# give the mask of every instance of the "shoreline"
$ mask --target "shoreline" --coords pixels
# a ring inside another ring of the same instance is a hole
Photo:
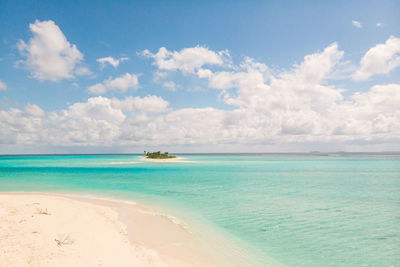
[[[34,216],[44,219],[41,232],[47,229],[55,229],[59,227],[51,220],[57,216],[58,220],[70,220],[67,209],[72,209],[79,214],[90,214],[100,221],[90,221],[89,227],[86,222],[76,223],[75,229],[69,229],[71,239],[76,239],[76,243],[62,248],[66,250],[85,243],[81,232],[87,229],[105,228],[104,224],[111,221],[113,226],[104,231],[113,236],[113,248],[120,247],[122,251],[130,250],[132,254],[126,253],[120,258],[131,262],[135,262],[136,266],[240,266],[247,262],[247,266],[257,266],[246,261],[246,257],[232,252],[225,242],[217,236],[209,235],[204,235],[172,216],[161,213],[152,208],[135,202],[97,196],[69,193],[35,192],[0,192],[0,213],[4,212],[8,205],[16,205],[15,211],[30,212]],[[25,206],[30,203],[40,203],[41,209],[47,209],[53,215],[34,215],[36,207]],[[52,240],[48,245],[50,248],[43,247],[43,253],[39,253],[39,258],[48,250],[59,249]],[[7,233],[1,233],[0,241],[1,247],[7,247]],[[2,217],[0,230],[8,228],[3,226],[5,219],[13,220],[8,216]],[[96,250],[96,247],[83,247],[82,249],[89,255],[88,251]],[[34,217],[24,219],[24,224],[34,223]],[[105,267],[112,259],[99,259]],[[22,237],[21,243],[30,236],[25,233]],[[56,204],[60,202],[64,209],[60,210]],[[14,223],[22,218],[15,218]],[[123,266],[123,262],[116,265]],[[75,261],[75,266],[80,266]],[[95,211],[101,211],[100,215]],[[11,262],[10,266],[16,266]],[[126,241],[130,246],[126,246]],[[64,232],[68,232],[65,228]]]
[[[142,156],[140,160],[140,161],[149,162],[167,163],[177,163],[175,162],[184,163],[190,163],[189,161],[185,161],[183,157],[179,157],[163,159],[159,159],[147,158],[146,156]]]

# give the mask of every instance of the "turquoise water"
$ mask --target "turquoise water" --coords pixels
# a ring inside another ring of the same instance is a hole
[[[137,155],[82,155],[76,156],[0,156],[0,191],[59,191],[86,192],[140,200],[151,203],[157,203],[176,208],[221,230],[234,237],[246,247],[256,250],[259,254],[276,260],[286,266],[400,266],[400,156],[334,156],[258,155],[184,155],[185,159],[194,163],[156,163],[140,162]],[[136,164],[122,164],[122,163],[139,162]]]

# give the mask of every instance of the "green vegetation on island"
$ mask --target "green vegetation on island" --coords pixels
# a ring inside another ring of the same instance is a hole
[[[160,151],[154,152],[147,152],[147,154],[145,150],[146,158],[153,159],[163,159],[176,158],[176,156],[172,156],[167,153],[169,152],[161,153]]]

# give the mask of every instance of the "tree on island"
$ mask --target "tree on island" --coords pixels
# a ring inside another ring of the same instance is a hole
[[[147,152],[146,154],[146,158],[155,159],[161,159],[176,158],[176,156],[170,156],[168,152],[162,153],[160,152],[162,151],[158,151],[156,152]]]

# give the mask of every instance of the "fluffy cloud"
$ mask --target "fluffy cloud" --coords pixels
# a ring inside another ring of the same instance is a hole
[[[117,58],[109,57],[105,57],[103,58],[99,58],[96,60],[100,65],[101,68],[103,68],[107,65],[105,64],[109,64],[115,68],[119,67],[118,66],[121,62],[129,60],[129,58],[127,57],[122,57],[118,59]]]
[[[24,110],[25,108],[25,113],[29,116],[37,117],[41,117],[45,115],[45,112],[38,106],[37,105],[28,103],[27,105],[26,103]]]
[[[366,80],[370,77],[377,74],[384,74],[388,73],[400,65],[400,38],[392,36],[383,44],[379,44],[369,49],[362,59],[361,58],[360,67],[353,76],[353,79],[358,81],[362,80]]]
[[[357,28],[362,28],[362,25],[359,21],[353,20],[352,23],[353,26]]]
[[[76,66],[82,61],[83,57],[82,53],[77,49],[76,45],[70,44],[58,26],[52,21],[40,21],[36,20],[34,24],[30,24],[30,29],[33,36],[27,44],[22,40],[19,41],[17,45],[20,52],[25,58],[25,60],[21,62],[31,71],[32,76],[36,79],[43,80],[57,81],[63,79],[69,79],[74,77]]]
[[[384,85],[374,85],[369,91],[362,93],[356,93],[352,96],[350,101],[343,104],[340,109],[347,114],[342,123],[338,123],[334,133],[336,134],[352,136],[356,139],[356,136],[365,140],[390,138],[397,139],[396,135],[400,134],[400,110],[398,106],[400,99],[400,84],[388,84]]]
[[[399,106],[400,100],[400,84],[388,84],[384,85],[376,85],[372,87],[370,91],[363,93],[357,93],[352,96],[354,102],[353,109],[358,109],[358,111],[354,114],[359,116],[364,119],[368,117],[369,123],[374,122],[378,118],[385,114],[391,114],[392,119],[400,119],[400,110]],[[398,128],[400,127],[397,123]]]
[[[185,48],[180,51],[168,51],[165,47],[161,47],[155,55],[148,50],[144,50],[141,54],[146,57],[154,59],[154,64],[161,70],[179,70],[185,73],[194,73],[198,69],[205,65],[222,65],[229,61],[230,57],[228,51],[224,50],[224,51],[215,52],[205,47],[199,46],[191,48]]]
[[[268,67],[264,64],[254,62],[254,60],[250,58],[245,58],[244,62],[239,66],[240,71],[222,71],[213,73],[210,69],[199,69],[197,72],[197,76],[201,78],[207,78],[209,81],[209,87],[212,88],[224,90],[236,87],[240,87],[248,85],[250,82],[251,84],[260,83],[262,84],[270,77]]]
[[[0,91],[4,91],[8,89],[8,87],[6,83],[0,80]]]
[[[88,87],[88,91],[93,94],[98,94],[98,95],[106,93],[108,91],[116,91],[125,92],[129,89],[137,89],[139,85],[139,83],[138,79],[139,75],[135,74],[126,73],[114,79],[111,78],[111,77],[106,80],[103,81],[103,83],[99,83]]]
[[[248,125],[247,130],[252,129],[253,140],[259,141],[280,135],[297,136],[295,140],[301,135],[316,136],[323,133],[328,135],[332,129],[330,121],[334,115],[334,110],[338,107],[338,102],[343,98],[339,89],[323,84],[343,55],[343,51],[339,51],[335,42],[321,52],[306,56],[302,64],[294,66],[292,70],[281,73],[275,76],[268,74],[268,69],[259,63],[243,64],[248,67],[246,72],[229,73],[229,75],[218,73],[209,77],[212,86],[217,78],[224,81],[216,83],[221,87],[226,89],[232,86],[239,88],[237,93],[232,96],[229,92],[224,95],[224,102],[239,107],[234,118],[227,121],[240,121],[243,126]],[[269,136],[264,135],[268,132]]]
[[[45,126],[43,122],[45,113],[39,106],[32,104],[26,104],[23,110],[12,108],[8,111],[0,110],[0,129],[2,129],[0,132],[0,144],[34,144],[41,140],[41,132]]]
[[[334,43],[329,46],[321,53],[317,53],[305,56],[303,62],[300,66],[296,67],[294,75],[303,82],[307,84],[317,84],[322,82],[332,70],[333,67],[338,64],[344,53],[343,51],[339,51],[337,43]]]
[[[135,110],[144,112],[157,113],[164,112],[167,110],[169,103],[160,97],[152,95],[142,97],[134,97],[130,96],[121,101],[115,98],[111,100],[113,106],[125,111],[133,111]]]

